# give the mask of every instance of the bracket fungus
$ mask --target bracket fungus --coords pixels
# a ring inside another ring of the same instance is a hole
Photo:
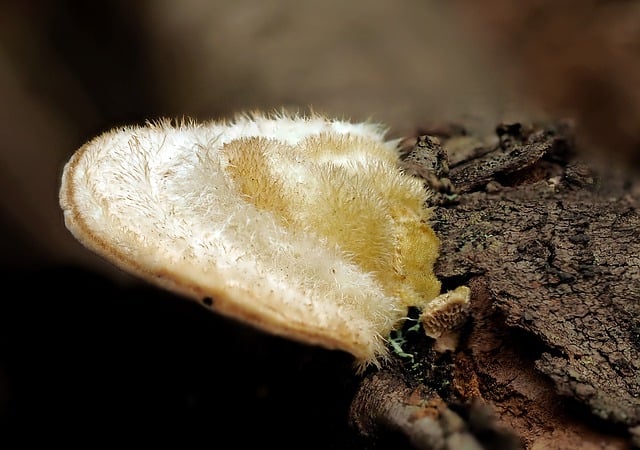
[[[431,211],[424,205],[428,195],[422,180],[405,174],[399,167],[397,141],[384,139],[386,131],[381,125],[333,120],[317,115],[302,117],[285,114],[266,115],[258,113],[238,116],[232,120],[201,123],[164,121],[114,129],[94,138],[78,150],[64,166],[59,199],[67,228],[82,244],[121,268],[159,286],[212,307],[215,311],[272,333],[307,343],[352,352],[361,368],[386,356],[388,335],[405,319],[411,306],[423,309],[440,294],[440,284],[433,271],[440,242],[428,223]]]

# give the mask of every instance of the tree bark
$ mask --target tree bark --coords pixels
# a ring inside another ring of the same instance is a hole
[[[567,124],[525,127],[519,124],[499,124],[493,142],[466,136],[459,127],[422,132],[437,136],[448,154],[448,170],[434,176],[434,167],[443,167],[423,152],[435,153],[419,137],[404,153],[406,170],[425,179],[427,184],[440,191],[434,197],[434,228],[443,242],[436,272],[447,290],[464,283],[472,288],[471,314],[454,351],[445,355],[433,351],[432,340],[415,332],[406,336],[415,355],[412,361],[396,359],[380,372],[365,377],[351,407],[351,420],[363,434],[379,428],[398,430],[415,448],[456,449],[460,439],[467,439],[469,448],[601,448],[629,448],[640,445],[640,217],[638,210],[640,187],[633,174],[582,162]],[[440,367],[440,380],[434,384],[435,367]],[[415,371],[416,361],[430,370]],[[392,374],[403,366],[403,377]],[[492,408],[494,417],[482,408]]]

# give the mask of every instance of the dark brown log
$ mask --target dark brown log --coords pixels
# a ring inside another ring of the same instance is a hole
[[[498,125],[496,141],[481,148],[461,148],[453,136],[442,140],[443,148],[454,148],[461,153],[449,153],[449,178],[456,194],[454,202],[435,201],[434,228],[442,240],[441,256],[435,270],[447,289],[466,283],[472,287],[472,316],[453,359],[452,390],[443,400],[449,405],[458,402],[468,405],[480,399],[495,408],[501,423],[507,424],[521,436],[525,448],[577,448],[605,443],[606,448],[627,448],[638,444],[640,414],[640,217],[638,213],[638,184],[633,175],[589,166],[576,155],[569,128],[565,125],[523,127],[517,124]],[[430,158],[415,158],[418,144],[405,160],[408,170],[422,176],[420,162]],[[393,422],[397,410],[385,404],[381,414]],[[397,402],[397,396],[389,395],[386,401]],[[405,429],[407,436],[415,436],[415,430]],[[435,183],[423,176],[432,188]]]

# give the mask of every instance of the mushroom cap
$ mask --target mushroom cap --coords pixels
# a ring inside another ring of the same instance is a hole
[[[439,242],[427,222],[430,213],[424,206],[426,195],[422,183],[399,170],[395,141],[387,141],[381,125],[330,120],[318,115],[307,117],[253,114],[240,115],[231,121],[174,123],[168,120],[111,130],[84,144],[64,166],[59,199],[67,228],[83,245],[123,269],[151,283],[197,301],[218,312],[268,332],[308,343],[353,353],[361,368],[386,356],[386,336],[407,315],[407,308],[430,300],[439,293],[440,284],[432,273]]]

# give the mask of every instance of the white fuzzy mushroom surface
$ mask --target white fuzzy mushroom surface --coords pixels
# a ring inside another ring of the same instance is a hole
[[[213,310],[263,330],[303,342],[353,353],[359,367],[376,364],[387,355],[386,338],[405,318],[411,305],[422,309],[440,293],[440,283],[433,272],[440,242],[429,225],[431,211],[424,205],[428,194],[422,181],[401,171],[395,141],[385,139],[386,130],[382,125],[330,119],[319,115],[306,116],[252,113],[239,115],[232,120],[203,122],[161,120],[141,126],[122,127],[105,132],[78,149],[64,167],[59,198],[67,227],[82,244],[126,271],[193,300],[212,305]]]

